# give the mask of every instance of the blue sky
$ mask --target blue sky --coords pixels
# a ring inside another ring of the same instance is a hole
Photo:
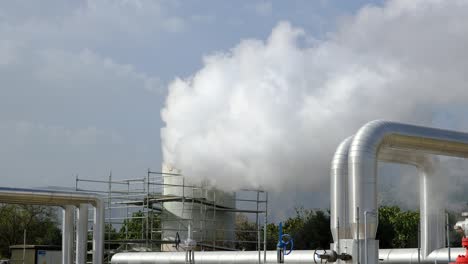
[[[305,112],[331,116],[330,120],[354,119],[345,124],[348,128],[333,127],[324,131],[325,121],[310,115],[305,131],[319,131],[308,138],[319,143],[308,145],[298,139],[291,144],[298,149],[311,147],[303,152],[319,165],[313,172],[327,179],[329,160],[336,144],[366,121],[375,118],[386,118],[459,129],[468,129],[465,116],[467,95],[464,88],[466,72],[465,43],[465,4],[433,1],[341,1],[337,0],[283,1],[217,1],[213,0],[169,1],[134,0],[62,1],[58,0],[36,1],[21,0],[0,2],[0,167],[2,185],[15,187],[60,186],[74,186],[74,174],[86,178],[105,178],[112,169],[115,178],[143,176],[148,168],[159,171],[162,160],[161,128],[165,126],[160,116],[170,87],[183,85],[194,91],[197,86],[189,81],[195,76],[211,81],[207,60],[219,68],[219,76],[229,78],[228,68],[241,71],[250,68],[237,65],[237,59],[248,53],[250,47],[259,53],[285,40],[291,49],[278,56],[300,71],[313,70],[305,76],[302,91],[307,99]],[[279,204],[278,216],[292,212],[294,206],[319,207],[328,206],[328,180],[319,180],[313,193],[306,190],[310,185],[301,186],[300,176],[288,180],[292,183],[287,195],[279,192],[271,197]],[[192,113],[198,113],[200,106],[193,102],[191,109],[170,109],[188,111],[187,119],[174,119],[179,134],[183,134],[185,127],[179,123],[190,123]],[[282,74],[282,61],[273,60],[272,71]],[[337,102],[347,106],[333,113],[329,104]],[[298,61],[287,59],[293,54],[300,54]],[[303,31],[301,37],[292,36],[296,30]],[[282,120],[272,124],[297,124]],[[306,107],[313,101],[321,107]],[[275,31],[279,39],[269,41]],[[226,91],[237,89],[226,83]],[[262,63],[262,58],[253,57],[254,61]],[[280,152],[289,150],[275,145]],[[238,87],[245,84],[234,79]],[[291,156],[302,162],[302,156]],[[279,80],[288,83],[288,76]],[[357,109],[355,116],[347,114]],[[252,83],[266,83],[261,79]],[[246,128],[241,121],[238,127]],[[337,98],[344,93],[346,98]]]
[[[84,177],[105,177],[112,168],[115,175],[125,177],[142,174],[149,167],[158,169],[161,162],[161,152],[159,131],[162,125],[159,113],[167,93],[167,84],[177,76],[188,77],[201,67],[203,57],[218,51],[227,51],[246,38],[265,39],[279,21],[286,20],[319,38],[335,27],[339,17],[352,15],[357,9],[370,2],[361,1],[131,1],[2,1],[0,11],[0,31],[3,37],[0,43],[0,75],[2,79],[0,117],[4,142],[1,170],[5,178],[2,184],[12,186],[73,185],[73,175],[78,174]]]

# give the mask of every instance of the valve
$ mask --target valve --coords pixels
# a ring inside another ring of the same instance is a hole
[[[463,264],[468,263],[468,237],[467,239],[468,233],[468,213],[464,212],[463,214],[462,212],[462,216],[466,217],[464,221],[459,221],[455,224],[454,228],[457,232],[462,234],[463,236],[462,241],[462,245],[466,250],[466,254],[464,255],[460,255],[457,257],[455,262],[451,262],[451,264]]]
[[[329,261],[332,262],[336,261],[336,252],[332,250],[331,251],[330,253],[327,253],[327,251],[323,249],[319,248],[318,248],[314,250],[314,262],[317,264],[318,264],[317,259],[320,259],[320,263],[328,263]]]
[[[292,237],[288,234],[283,234],[283,227],[281,221],[279,224],[279,232],[277,248],[277,263],[284,263],[284,257],[285,255],[289,255],[293,250],[294,242]]]
[[[338,259],[343,261],[347,261],[352,259],[352,256],[348,254],[344,253],[338,254],[334,250],[330,250],[328,251],[320,248],[316,248],[314,252],[314,263],[318,264],[317,258],[318,259],[319,259],[321,263],[336,262]]]

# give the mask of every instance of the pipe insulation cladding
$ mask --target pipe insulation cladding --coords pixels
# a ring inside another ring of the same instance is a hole
[[[151,263],[166,264],[186,264],[186,252],[129,252],[127,253],[118,253],[113,256],[111,262],[113,264],[147,264]],[[259,264],[259,256],[258,251],[194,251],[195,263],[200,264],[217,264],[221,263],[240,264]],[[312,250],[300,250],[298,251],[294,251],[284,257],[284,263],[314,263],[314,257],[316,262],[321,260],[314,256],[314,251]],[[266,258],[266,263],[277,263],[277,251],[267,251]],[[262,253],[260,259],[263,264],[263,255]]]
[[[439,204],[433,203],[429,207],[430,200],[426,197],[434,191],[433,174],[434,170],[433,167],[437,160],[425,154],[419,153],[415,153],[404,150],[385,148],[379,152],[378,161],[382,162],[395,163],[415,166],[418,171],[420,180],[420,202],[421,240],[421,252],[422,256],[428,256],[433,250],[444,247],[445,243],[445,238],[444,233],[445,227],[443,209]],[[349,215],[348,182],[349,182],[348,169],[348,153],[353,137],[347,137],[337,148],[331,164],[331,206],[330,211],[331,225],[331,229],[334,242],[333,247],[334,251],[339,251],[338,246],[338,239],[351,239]]]
[[[62,260],[63,264],[73,264],[73,233],[74,229],[73,212],[76,206],[80,208],[80,213],[79,224],[77,228],[77,261],[78,264],[82,264],[86,263],[86,258],[87,240],[83,237],[87,232],[87,211],[85,214],[86,206],[83,205],[89,204],[94,207],[93,236],[93,264],[102,264],[104,255],[104,202],[99,196],[93,193],[75,192],[58,191],[31,189],[8,188],[0,187],[0,203],[37,205],[60,206],[64,208],[62,248],[63,254]],[[84,249],[85,252],[79,251]]]
[[[350,203],[349,208],[351,227],[351,237],[359,243],[363,239],[375,241],[377,226],[377,217],[370,217],[363,226],[364,212],[377,212],[378,207],[377,200],[377,162],[380,151],[386,148],[399,149],[407,151],[466,158],[468,155],[468,133],[433,128],[379,120],[368,122],[356,134],[351,142],[348,156],[349,188]],[[369,258],[369,263],[378,263],[377,254]],[[361,259],[356,259],[352,261],[359,264]],[[364,230],[368,231],[365,238]],[[423,198],[428,200],[428,196]]]
[[[111,262],[113,264],[151,264],[155,263],[162,264],[185,264],[185,252],[129,252],[125,253],[118,253],[113,256]],[[238,264],[258,264],[258,251],[198,251],[194,253],[195,259],[195,263],[200,264],[217,264],[221,263]],[[380,259],[379,263],[394,264],[401,264],[418,263],[418,248],[409,248],[407,249],[380,249],[378,254]],[[297,264],[321,263],[319,259],[314,255],[314,250],[295,250],[289,255],[285,255],[284,263]],[[433,264],[431,263],[446,264],[449,262],[448,257],[448,248],[434,250],[427,258],[419,260],[423,264]],[[267,251],[265,263],[277,263],[276,251]],[[456,255],[463,254],[467,251],[463,248],[452,248],[452,259],[449,261],[455,261]],[[263,263],[263,253],[260,261]]]

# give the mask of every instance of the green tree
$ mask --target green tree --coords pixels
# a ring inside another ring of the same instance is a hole
[[[418,243],[419,212],[411,211],[402,211],[398,206],[381,206],[379,209],[379,223],[377,231],[377,238],[379,241],[379,248],[406,248],[417,247]]]
[[[275,250],[277,246],[278,240],[278,235],[279,229],[278,225],[277,225],[273,223],[269,223],[268,225],[267,223],[267,249],[270,250]]]
[[[287,219],[284,221],[283,228],[283,232],[291,235],[294,240],[294,249],[314,249],[319,247],[328,248],[332,240],[330,229],[330,222],[329,213],[319,210],[307,210],[300,208],[296,210],[296,215]],[[236,234],[237,240],[257,241],[256,232],[247,232],[250,231],[255,231],[255,223],[249,222],[246,216],[242,215],[237,217],[236,226]],[[276,224],[270,222],[267,226],[267,249],[272,250],[276,249],[279,237],[278,236],[279,226]],[[256,243],[239,243],[238,248],[246,250],[255,250],[256,246]]]
[[[448,213],[449,217],[450,237],[450,246],[453,247],[462,247],[461,241],[462,241],[463,234],[461,233],[459,233],[452,228],[456,223],[459,220],[461,220],[465,218],[461,216],[460,213],[457,213],[449,211]]]
[[[321,210],[307,210],[303,208],[297,208],[295,216],[287,219],[284,225],[284,233],[288,233],[294,238],[294,249],[303,249],[328,248],[332,240],[330,228],[330,218],[329,213]]]
[[[394,239],[397,235],[396,236],[396,231],[394,225],[394,220],[395,216],[400,212],[400,208],[396,206],[383,206],[379,208],[379,220],[376,238],[379,240],[379,248],[393,248],[393,243]]]
[[[329,213],[319,210],[309,212],[305,222],[302,229],[298,234],[294,234],[294,238],[298,241],[295,244],[295,248],[300,249],[309,249],[324,248],[328,248],[332,241],[332,237],[330,229],[330,218]]]
[[[133,213],[131,218],[124,221],[120,229],[119,234],[119,239],[146,239],[146,226],[149,225],[154,230],[159,230],[161,226],[160,218],[153,212],[149,212],[147,218],[142,211],[138,211]],[[152,236],[153,240],[158,240],[161,238],[160,233],[157,233]],[[149,234],[149,238],[151,238],[151,234]]]
[[[248,220],[247,216],[239,213],[236,217],[236,231],[235,233],[237,242],[235,247],[241,250],[256,250],[257,243],[257,231],[256,224]]]
[[[30,244],[49,245],[61,245],[61,232],[58,226],[56,212],[53,207],[40,206],[22,205],[0,204],[0,255],[3,257],[9,257],[9,247],[12,245],[23,244],[23,231],[26,230],[26,243]]]

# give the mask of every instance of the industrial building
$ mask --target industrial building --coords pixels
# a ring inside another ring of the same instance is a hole
[[[62,259],[62,251],[60,246],[55,246],[33,245],[15,245],[10,247],[11,255],[10,264],[54,264],[61,263]]]

